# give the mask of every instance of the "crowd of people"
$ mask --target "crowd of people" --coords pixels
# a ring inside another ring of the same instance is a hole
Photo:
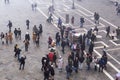
[[[95,64],[94,65],[94,70],[96,71],[103,72],[103,69],[107,69],[107,61],[108,61],[106,49],[105,45],[102,51],[103,53],[101,58],[99,58],[94,54],[94,43],[97,39],[98,29],[96,25],[94,29],[92,29],[88,30],[87,33],[79,36],[77,41],[70,41],[73,40],[69,38],[70,32],[72,30],[69,26],[68,28],[62,24],[62,19],[60,18],[58,18],[58,26],[60,30],[55,35],[55,41],[50,35],[48,38],[48,47],[50,50],[50,52],[42,58],[41,63],[42,61],[42,67],[41,69],[44,73],[44,80],[50,80],[48,79],[54,80],[55,70],[54,72],[53,70],[54,68],[58,68],[58,69],[61,73],[64,68],[66,71],[66,79],[70,79],[70,77],[74,71],[76,73],[81,72],[81,71],[83,68],[83,64],[85,61],[87,69],[85,70],[89,70],[88,71],[92,69],[91,65]],[[61,55],[57,53],[56,48],[60,48],[56,46],[61,46],[61,50],[63,54],[68,54],[67,59],[67,64],[65,65],[63,65],[64,61]],[[95,13],[95,23],[98,24],[99,24],[99,14],[97,13]],[[69,48],[69,53],[65,51],[66,47]],[[54,75],[51,74],[51,71],[54,73]],[[53,63],[55,64],[55,67],[53,67],[54,66]],[[52,67],[52,71],[51,69],[51,65]],[[107,32],[106,36],[108,34]]]
[[[78,72],[82,72],[84,61],[86,64],[86,70],[91,70],[91,64],[94,64],[94,71],[95,71],[103,72],[103,69],[107,69],[107,61],[108,61],[106,48],[105,45],[102,51],[103,53],[101,58],[99,58],[93,53],[94,51],[94,43],[97,39],[98,30],[97,25],[96,25],[94,29],[91,29],[87,31],[87,33],[79,36],[77,41],[72,40],[69,38],[70,32],[73,29],[67,27],[63,25],[63,22],[61,18],[59,16],[58,21],[58,26],[60,30],[55,34],[55,38],[52,38],[50,35],[48,38],[48,46],[49,53],[43,56],[41,60],[42,65],[41,70],[42,71],[43,71],[44,76],[44,80],[54,80],[55,73],[55,69],[53,68],[58,68],[58,69],[61,74],[64,68],[66,72],[66,79],[70,80],[69,79],[73,72],[74,72],[77,74]],[[12,21],[9,20],[7,26],[9,29],[8,33],[1,32],[0,37],[1,35],[1,39],[2,45],[8,45],[13,43],[13,33],[14,35],[15,40],[22,40],[21,36],[22,32],[20,28],[15,28],[13,32],[12,31]],[[17,58],[17,59],[20,64],[19,70],[24,70],[26,56],[21,54],[22,49],[19,48],[21,47],[17,44],[15,44],[14,49],[14,53],[15,51],[14,57]],[[38,28],[35,24],[33,27],[32,38],[34,44],[35,44],[38,48],[40,44],[40,37],[43,31],[42,26],[42,24],[40,24]],[[27,31],[26,33],[23,41],[26,53],[28,51],[31,38],[31,36]],[[67,62],[64,66],[64,61],[62,56],[57,52],[56,48],[60,48],[56,46],[61,46],[62,52],[64,54],[68,54],[67,58]],[[110,27],[109,25],[106,29],[107,35],[106,33],[106,37],[108,36],[112,38],[113,40],[116,35],[114,30],[113,33],[114,35],[110,35]],[[99,14],[95,12],[94,15],[95,24],[99,24],[100,15]],[[82,16],[80,19],[80,28],[83,28],[84,26],[85,20]],[[27,30],[29,30],[30,26],[30,20],[28,19],[27,18],[26,23]],[[37,4],[32,4],[32,10],[35,10],[37,6]],[[71,22],[73,25],[74,23],[75,17],[73,16],[72,15]],[[117,35],[119,35],[119,26],[116,30]],[[51,14],[49,18],[50,20],[50,24],[52,20],[53,22],[52,16]],[[65,49],[66,47],[69,48],[69,54]],[[9,0],[4,0],[7,1]],[[51,8],[50,11],[51,13]],[[49,23],[49,20],[48,21]]]

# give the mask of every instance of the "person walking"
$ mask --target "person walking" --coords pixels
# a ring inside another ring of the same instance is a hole
[[[25,51],[28,51],[29,44],[29,40],[25,40],[23,41],[25,46]]]
[[[14,33],[16,41],[18,37],[18,31],[15,27]]]
[[[80,70],[82,70],[83,64],[83,63],[85,59],[83,55],[82,54],[79,58],[79,63],[80,61],[79,66]]]
[[[94,70],[97,71],[97,67],[98,61],[97,56],[94,56],[93,60],[94,64]]]
[[[82,29],[84,22],[85,22],[83,17],[81,17],[80,20],[80,26]]]
[[[16,59],[17,55],[18,44],[15,44],[14,49],[15,54],[14,56]]]
[[[78,73],[78,69],[79,63],[78,57],[75,57],[74,62],[73,60],[74,63],[73,64],[75,72]]]
[[[1,32],[0,36],[2,43],[3,46],[5,42],[5,36],[3,32]]]
[[[20,61],[20,57],[21,49],[17,48],[16,52],[18,59],[18,61]]]
[[[18,28],[18,39],[21,40],[21,30],[22,29]]]
[[[50,68],[50,76],[51,74],[50,80],[54,80],[55,71],[54,70],[53,65],[51,65]]]
[[[110,35],[110,26],[106,27],[106,33],[107,31],[106,37],[109,36],[110,38],[109,33]]]
[[[9,37],[7,33],[5,35],[6,45],[8,45]]]
[[[21,66],[23,71],[24,69],[26,56],[22,55],[21,56],[20,61],[20,65],[19,70],[21,70]]]
[[[99,24],[99,18],[100,18],[99,14],[95,12],[94,15],[95,24]]]
[[[56,46],[60,46],[60,36],[58,31],[56,34]]]
[[[26,40],[30,41],[30,36],[28,32],[26,32],[25,36],[25,40]]]
[[[9,20],[7,27],[9,27],[9,32],[11,32],[11,30],[12,26],[13,26],[11,21]]]
[[[13,38],[13,34],[14,33],[10,32],[8,34],[9,43],[12,44]]]
[[[91,41],[89,48],[89,54],[91,54],[92,55],[94,47],[94,43],[92,42]]]
[[[59,72],[62,72],[63,68],[63,59],[61,55],[58,59],[58,68]]]
[[[39,26],[38,32],[39,30],[39,37],[41,35],[43,31],[43,27],[41,23]]]
[[[49,80],[50,72],[49,68],[47,67],[49,66],[47,66],[44,71],[44,80]]]
[[[26,21],[27,30],[28,28],[29,30],[29,26],[30,22],[28,18]]]
[[[62,20],[59,16],[58,21],[58,27],[61,28],[62,24]]]
[[[71,20],[71,24],[74,24],[74,16],[72,16]]]
[[[66,45],[66,43],[64,39],[63,39],[61,43],[62,51],[64,55],[64,52],[65,54],[64,49]]]
[[[66,79],[70,80],[69,79],[72,72],[72,68],[68,63],[66,66],[66,74],[67,72]]]

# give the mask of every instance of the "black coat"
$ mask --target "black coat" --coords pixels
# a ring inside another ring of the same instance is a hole
[[[50,67],[50,72],[53,77],[55,74],[54,68],[52,67]]]
[[[30,35],[28,34],[25,35],[25,40],[30,40]]]

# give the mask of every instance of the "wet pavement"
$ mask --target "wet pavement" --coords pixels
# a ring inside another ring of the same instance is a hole
[[[110,16],[106,14],[108,13],[106,12],[101,12],[101,7],[97,6],[101,4],[101,2],[105,2],[103,0],[99,1],[97,0],[93,0],[89,3],[88,4],[88,0],[80,2],[74,1],[78,4],[75,4],[76,9],[72,11],[71,6],[72,2],[69,0],[68,1],[62,0],[56,0],[54,4],[55,6],[55,12],[53,16],[54,22],[50,24],[46,22],[46,17],[48,17],[48,8],[50,4],[51,6],[51,1],[45,0],[33,0],[37,2],[38,6],[37,11],[32,11],[31,4],[32,0],[10,0],[10,4],[4,4],[4,1],[0,0],[0,18],[1,16],[0,23],[0,31],[5,33],[8,31],[8,27],[6,26],[8,22],[8,20],[11,20],[13,24],[12,30],[13,32],[14,28],[18,28],[20,27],[22,31],[22,40],[17,41],[14,39],[12,44],[6,45],[1,45],[1,42],[0,45],[0,80],[43,80],[44,76],[43,77],[43,73],[41,70],[41,60],[42,56],[43,56],[49,52],[47,42],[49,36],[51,36],[54,40],[55,38],[55,33],[59,31],[57,27],[56,29],[57,21],[58,17],[62,17],[64,25],[65,23],[65,15],[69,13],[70,17],[73,15],[75,16],[75,23],[72,27],[79,30],[79,17],[84,16],[86,21],[83,29],[86,31],[95,26],[93,19],[92,14],[84,9],[80,6],[76,5],[79,4],[83,6],[89,10],[94,11],[101,13],[102,17],[103,17],[111,22],[116,25],[119,25],[119,18],[114,15],[112,11],[108,10],[109,8],[106,4],[113,7],[110,9],[114,9],[114,6],[109,4],[105,1],[106,3],[102,5],[104,6],[106,10],[110,11],[114,18],[110,18]],[[102,20],[99,28],[100,29],[99,33],[102,37],[103,38],[97,41],[96,42],[95,47],[100,47],[106,45],[108,45],[107,49],[109,54],[113,56],[114,58],[118,60],[118,64],[109,55],[109,61],[113,64],[119,69],[119,59],[120,55],[118,54],[120,50],[115,48],[119,48],[119,45],[114,45],[110,40],[110,39],[105,37],[105,30],[104,32],[105,27],[109,24]],[[86,70],[86,65],[84,61],[83,70],[78,70],[80,71],[76,74],[75,72],[72,73],[71,80],[114,80],[106,76],[105,72],[103,73],[95,72],[93,69],[93,64],[91,65],[92,69],[89,71]],[[57,47],[58,54],[62,56],[64,60],[64,67],[63,72],[60,73],[56,67],[55,70],[55,80],[66,80],[66,76],[65,67],[67,63],[67,57],[69,53],[69,50],[66,46],[65,53],[66,54],[62,54],[61,49],[61,47]],[[22,50],[21,54],[22,54],[26,55],[27,59],[26,60],[25,69],[21,71],[19,69],[19,65],[18,61],[14,57],[14,45],[17,43]],[[43,24],[43,33],[40,39],[40,46],[38,49],[35,45],[32,40],[32,29],[34,25],[37,25],[37,28],[41,22],[42,26]],[[24,41],[24,36],[27,31],[29,32],[31,36],[29,51],[25,53],[23,39]],[[114,78],[117,71],[112,67],[108,63],[107,67],[108,66],[107,72]],[[30,21],[30,30],[27,30],[25,22],[28,18]],[[101,54],[102,54],[101,48],[97,48],[99,49],[94,49]],[[112,49],[114,48],[116,49],[112,51],[108,51]],[[95,55],[99,56],[95,51],[94,54]],[[99,7],[96,10],[95,7]],[[86,53],[88,48],[87,46],[86,51]],[[114,27],[111,29],[115,29]],[[96,5],[92,5],[95,4],[96,2]]]

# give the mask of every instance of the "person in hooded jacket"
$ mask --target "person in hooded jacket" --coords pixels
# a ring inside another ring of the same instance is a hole
[[[24,69],[26,56],[22,55],[20,59],[20,65],[19,70],[21,70],[21,66],[23,71]]]

